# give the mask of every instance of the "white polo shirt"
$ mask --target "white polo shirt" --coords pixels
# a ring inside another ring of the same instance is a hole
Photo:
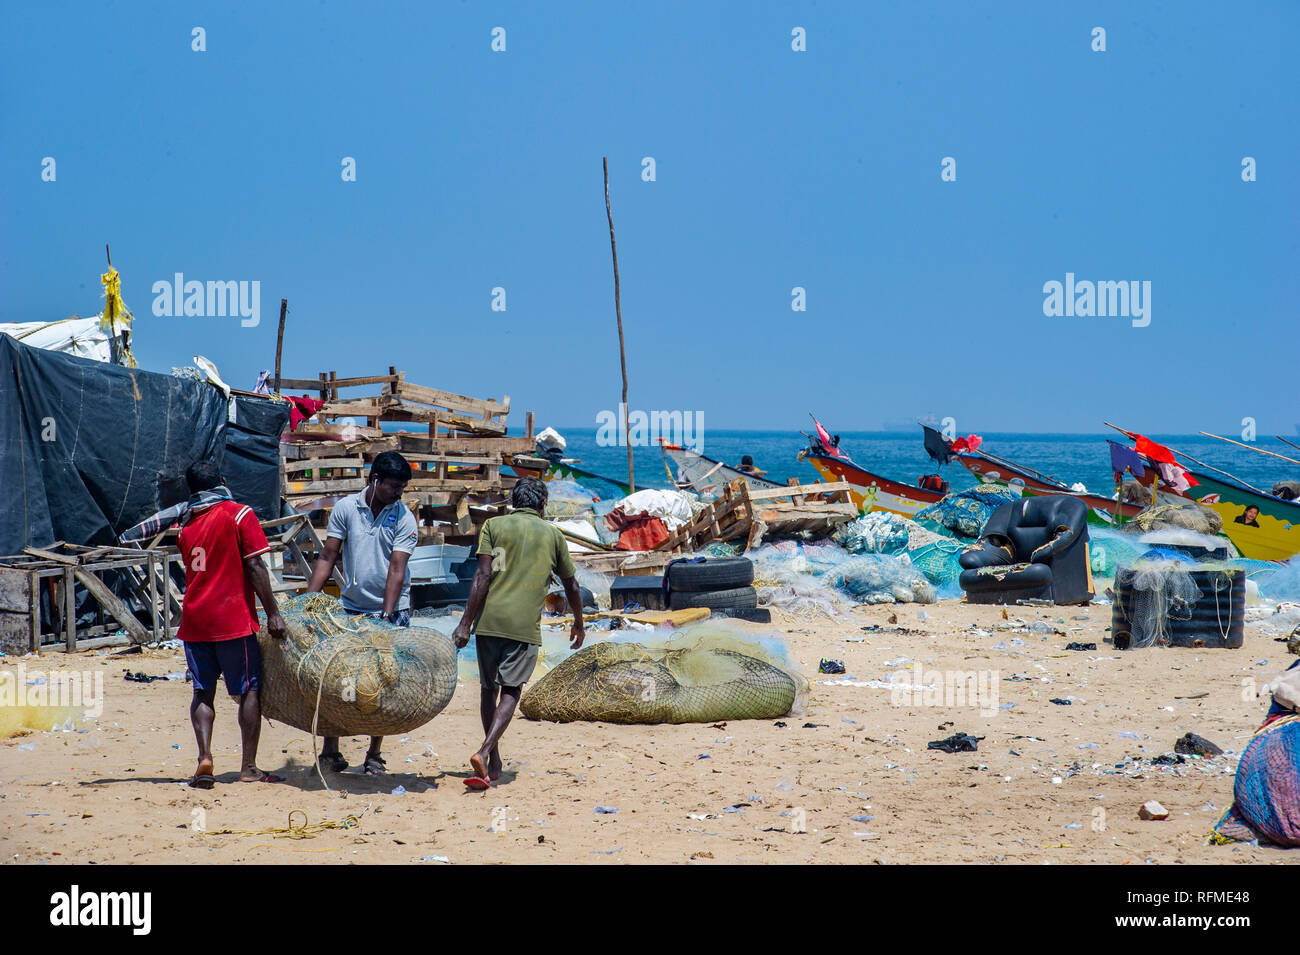
[[[415,518],[400,500],[382,509],[377,516],[373,515],[363,491],[339,501],[332,510],[328,524],[327,537],[342,541],[341,564],[346,584],[341,594],[341,601],[345,609],[369,613],[382,612],[384,608],[384,592],[391,558],[394,551],[412,554],[417,545],[418,531]],[[410,566],[405,571],[402,592],[395,610],[410,609]]]

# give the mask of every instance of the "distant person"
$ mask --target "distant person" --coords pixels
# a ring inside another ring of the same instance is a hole
[[[189,466],[185,477],[192,496],[180,516],[179,549],[185,565],[186,584],[179,633],[194,686],[190,712],[199,752],[197,768],[188,785],[197,789],[211,789],[215,783],[211,741],[215,716],[214,701],[218,681],[223,675],[228,693],[237,700],[242,742],[241,782],[283,782],[283,778],[257,769],[256,758],[260,732],[260,700],[261,656],[256,634],[260,628],[254,604],[255,592],[266,612],[268,633],[277,640],[286,637],[285,623],[278,610],[262,555],[270,549],[253,509],[234,501],[214,461],[204,460]]]
[[[1251,505],[1246,507],[1242,514],[1233,519],[1235,523],[1256,527],[1260,526],[1257,521],[1259,510],[1257,506]]]
[[[756,473],[753,459],[751,455],[743,455],[737,470],[743,473],[750,474]]]
[[[503,764],[498,744],[513,716],[525,682],[529,680],[536,664],[540,645],[540,616],[553,574],[560,577],[574,621],[571,630],[571,649],[580,649],[584,639],[582,601],[566,539],[559,529],[543,519],[548,493],[544,482],[532,477],[520,479],[509,495],[513,513],[488,519],[483,525],[477,549],[477,567],[464,613],[452,636],[458,649],[465,647],[474,631],[481,682],[480,713],[485,735],[482,745],[468,760],[475,775],[464,782],[470,789],[486,789],[500,778]]]
[[[369,473],[367,488],[336,503],[327,526],[327,537],[313,571],[308,592],[322,591],[341,555],[344,585],[341,591],[341,604],[348,613],[383,619],[402,628],[410,626],[410,575],[407,563],[418,542],[417,520],[400,499],[413,473],[409,464],[398,452],[386,451],[376,456]],[[318,761],[322,768],[341,773],[349,765],[340,753],[338,737],[325,737]],[[385,773],[386,765],[381,753],[383,737],[372,737],[362,767],[367,776]]]

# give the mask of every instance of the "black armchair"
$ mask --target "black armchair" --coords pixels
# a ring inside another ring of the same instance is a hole
[[[1025,497],[1002,505],[987,520],[980,540],[959,556],[962,572],[958,580],[970,603],[1003,604],[1022,599],[1046,599],[1058,604],[1087,604],[1094,596],[1088,551],[1087,504],[1069,494]]]

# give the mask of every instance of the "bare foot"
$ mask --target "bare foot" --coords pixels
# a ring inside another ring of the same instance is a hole
[[[502,774],[503,764],[499,752],[495,751],[490,756],[488,762],[488,774],[487,778],[492,781],[497,781]]]
[[[470,764],[477,777],[484,779],[490,779],[488,768],[480,752],[476,752],[470,758]]]

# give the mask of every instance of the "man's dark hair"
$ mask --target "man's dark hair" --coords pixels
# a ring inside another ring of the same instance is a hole
[[[742,467],[753,467],[754,463],[753,459],[751,455],[745,454],[747,455],[743,455],[740,462]]]
[[[408,483],[411,478],[412,472],[410,465],[402,455],[395,451],[385,451],[376,456],[371,467],[369,480],[382,479],[393,479]]]
[[[220,470],[215,462],[210,459],[203,459],[192,464],[187,468],[185,476],[188,487],[191,494],[196,494],[219,486],[223,483]]]
[[[528,508],[544,513],[548,497],[548,492],[543,481],[534,477],[527,477],[519,480],[511,492],[510,503],[515,509]]]

